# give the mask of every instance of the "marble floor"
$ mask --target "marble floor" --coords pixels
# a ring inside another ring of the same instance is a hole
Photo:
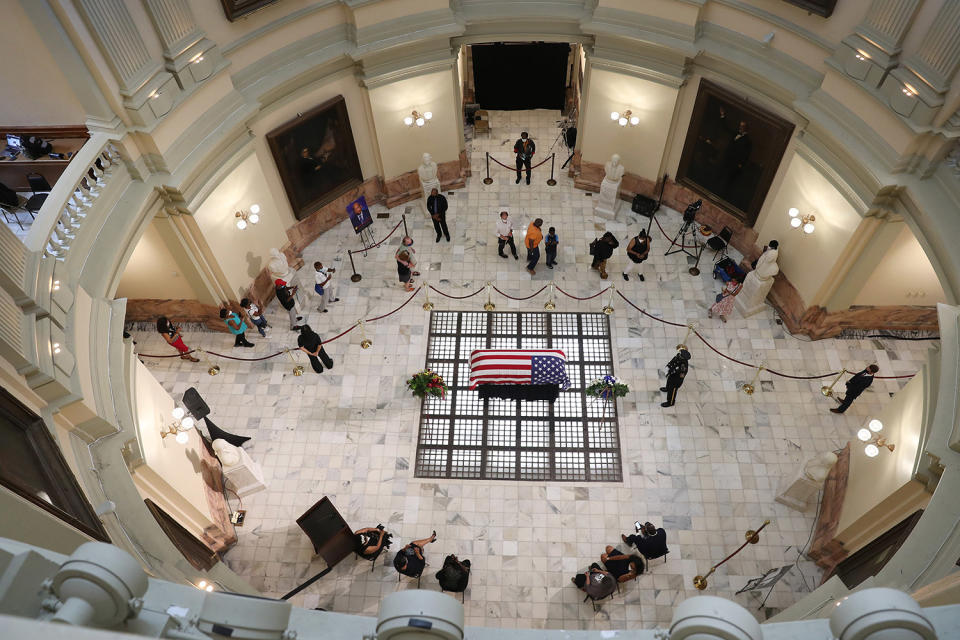
[[[735,599],[761,618],[787,607],[820,582],[820,571],[803,558],[759,607],[764,594],[733,595],[749,579],[796,560],[809,539],[815,508],[801,514],[774,502],[778,481],[816,453],[841,448],[904,382],[879,379],[842,417],[828,412],[833,402],[818,394],[820,383],[761,375],[757,392],[749,397],[737,389],[754,375],[691,339],[691,371],[674,407],[661,409],[663,371],[685,331],[640,315],[616,299],[611,322],[616,374],[631,386],[619,407],[624,473],[623,483],[553,483],[418,479],[413,476],[420,402],[409,394],[404,379],[424,365],[428,317],[417,300],[386,320],[365,325],[373,347],[363,350],[357,329],[325,346],[336,363],[331,371],[294,377],[287,356],[251,363],[221,360],[222,374],[210,378],[203,367],[176,359],[143,359],[174,397],[196,385],[220,427],[252,437],[246,449],[262,466],[270,487],[243,500],[248,516],[224,562],[268,596],[282,595],[324,567],[294,520],[326,494],[354,529],[382,523],[395,534],[395,547],[437,531],[438,541],[428,547],[423,589],[439,589],[434,575],[448,552],[472,560],[473,571],[464,606],[468,625],[581,629],[644,628],[669,624],[674,604],[696,593],[691,581],[741,543],[744,531],[771,519],[760,540],[713,574],[707,593]],[[621,280],[625,239],[642,224],[624,202],[615,222],[599,221],[592,212],[593,195],[575,189],[564,174],[553,188],[546,185],[548,163],[536,172],[532,185],[515,185],[512,173],[493,167],[494,184],[483,185],[485,150],[510,165],[512,144],[521,129],[528,130],[545,158],[557,133],[558,112],[491,112],[491,135],[470,142],[473,174],[465,189],[448,194],[451,242],[434,243],[433,226],[416,201],[396,208],[373,226],[379,240],[405,210],[424,280],[445,292],[463,296],[490,281],[512,295],[528,295],[550,281],[580,297],[612,284],[655,316],[682,323],[696,322],[712,345],[738,359],[797,374],[820,373],[877,362],[885,375],[913,373],[921,366],[930,343],[875,339],[810,341],[787,335],[770,310],[746,319],[707,320],[706,309],[720,288],[707,269],[693,278],[685,254],[663,255],[669,243],[656,231],[644,282]],[[304,251],[307,265],[319,258],[338,267],[339,301],[322,315],[310,300],[309,323],[326,339],[364,318],[392,311],[409,297],[398,285],[394,257],[399,235],[356,261],[363,280],[352,284],[345,251],[359,244],[346,220]],[[671,554],[595,612],[569,581],[640,518],[666,527]],[[398,581],[388,552],[374,568],[351,557],[294,599],[296,605],[375,616],[381,596],[412,585]],[[497,258],[493,225],[501,208],[509,209],[519,231],[540,216],[560,234],[559,266],[528,275],[522,261]],[[196,331],[185,335],[187,345],[246,357],[266,355],[296,342],[275,302],[268,311],[275,329],[265,339],[248,332],[256,348],[234,350],[228,334]],[[605,283],[589,267],[588,243],[608,228],[622,240]],[[430,294],[438,309],[480,310],[484,297],[454,300]],[[583,303],[558,296],[557,310],[598,311],[609,299],[605,295]],[[493,294],[498,310],[541,310],[546,295],[520,303]],[[166,353],[169,349],[155,332],[139,332],[136,336],[142,353]],[[669,234],[681,225],[679,213],[663,209],[657,216]],[[312,275],[306,266],[298,276],[311,292]],[[568,153],[557,144],[558,168]]]

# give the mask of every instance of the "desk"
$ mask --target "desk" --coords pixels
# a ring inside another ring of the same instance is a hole
[[[0,152],[6,145],[6,134],[12,134],[25,138],[31,136],[38,136],[51,143],[53,153],[63,153],[65,158],[61,160],[43,156],[36,159],[30,159],[21,152],[14,160],[9,160],[7,155],[0,156],[0,181],[15,191],[32,192],[26,176],[31,173],[41,174],[53,186],[62,174],[72,159],[90,137],[86,128],[81,126],[65,126],[63,127],[0,127]]]

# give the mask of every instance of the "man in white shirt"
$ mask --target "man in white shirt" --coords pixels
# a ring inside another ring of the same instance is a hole
[[[322,312],[327,312],[326,306],[328,302],[335,302],[340,300],[335,297],[335,286],[332,279],[332,275],[335,269],[331,268],[324,268],[321,262],[318,261],[314,263],[315,272],[315,291],[320,299],[320,304],[317,309]]]
[[[512,222],[508,221],[508,212],[501,210],[500,217],[496,224],[496,229],[498,237],[498,255],[503,258],[509,257],[504,252],[504,246],[508,244],[515,259],[518,259],[518,253],[514,242]]]

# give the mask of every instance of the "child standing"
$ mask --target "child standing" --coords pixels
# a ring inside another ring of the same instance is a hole
[[[240,303],[241,307],[245,310],[246,314],[252,323],[256,326],[258,331],[262,337],[266,337],[266,330],[269,326],[265,317],[262,316],[260,302],[256,299],[252,301],[248,298],[243,298]]]
[[[559,239],[554,227],[550,227],[545,240],[546,266],[551,269],[556,263],[557,248]]]

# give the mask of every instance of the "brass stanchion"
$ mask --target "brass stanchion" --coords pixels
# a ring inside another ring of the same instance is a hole
[[[743,392],[748,395],[752,395],[755,391],[755,385],[759,377],[761,371],[763,371],[765,367],[761,365],[757,367],[757,370],[751,383],[744,384],[742,387]]]
[[[833,393],[833,387],[839,382],[842,377],[847,371],[843,367],[837,376],[829,386],[822,386],[820,390],[822,394],[826,397],[832,397]]]
[[[205,351],[199,348],[194,350],[200,354],[203,359],[209,367],[207,371],[210,376],[215,376],[219,374],[221,370],[219,366],[213,363],[207,356]]]
[[[430,311],[434,309],[434,304],[430,301],[429,296],[429,287],[428,283],[424,282],[420,287],[424,290],[425,296],[425,301],[421,307],[426,311]]]
[[[362,338],[360,343],[361,349],[367,349],[372,346],[372,342],[367,336],[364,329],[364,324],[363,320],[358,320],[357,324],[360,330]]]
[[[708,579],[715,571],[720,566],[735,556],[745,547],[749,544],[756,544],[760,541],[759,534],[771,521],[767,520],[756,531],[751,530],[745,531],[745,542],[732,553],[725,558],[720,562],[712,566],[708,572],[704,575],[697,575],[693,580],[694,587],[699,590],[704,590],[708,585]]]
[[[285,351],[289,356],[291,360],[295,365],[292,371],[294,376],[298,377],[303,375],[304,371],[304,367],[298,364],[296,359],[291,352],[295,350],[287,349]]]
[[[616,290],[615,285],[611,284],[609,287],[610,293],[610,298],[607,304],[602,309],[603,313],[607,315],[612,315],[615,310],[613,306],[613,301]]]
[[[554,291],[555,285],[551,282],[549,286],[550,290],[548,296],[548,300],[544,306],[544,310],[551,311],[555,310],[556,306],[554,298]]]
[[[486,286],[487,290],[487,301],[484,305],[484,310],[490,312],[495,310],[496,306],[492,301],[491,296],[492,286],[492,282],[487,282]]]
[[[687,343],[692,333],[696,330],[697,324],[695,323],[691,323],[687,325],[687,331],[685,336],[682,342],[676,346],[677,351],[684,350],[688,350]]]

